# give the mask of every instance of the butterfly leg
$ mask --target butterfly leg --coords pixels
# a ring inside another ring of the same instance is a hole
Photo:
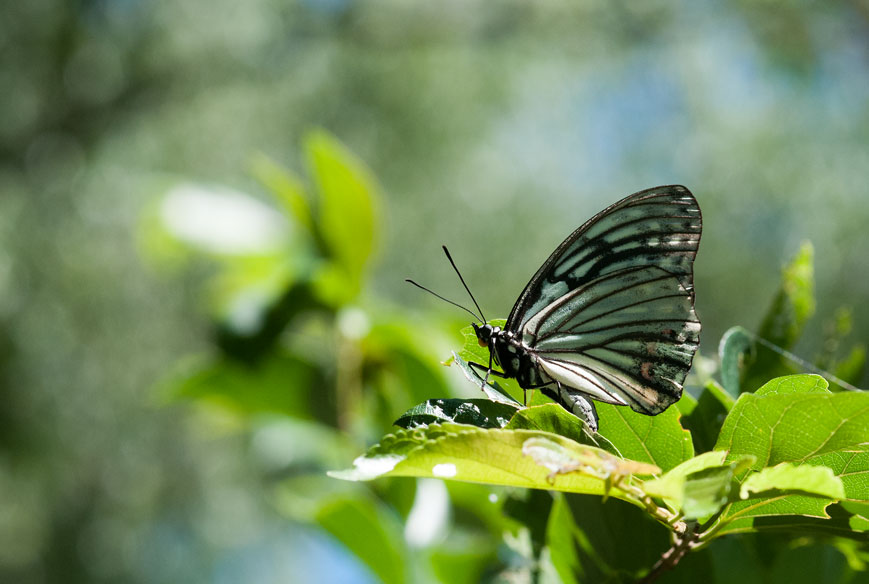
[[[560,404],[583,421],[594,434],[598,429],[598,416],[593,403],[574,390],[573,392],[566,391],[560,382],[556,380],[557,392],[553,391],[550,387],[541,387],[541,391],[548,397]],[[551,385],[551,382],[545,385]]]
[[[484,381],[488,383],[488,378],[490,374],[500,378],[506,379],[509,377],[499,371],[492,369],[491,366],[487,366],[473,361],[467,361],[468,365],[481,371],[486,371],[486,377]]]

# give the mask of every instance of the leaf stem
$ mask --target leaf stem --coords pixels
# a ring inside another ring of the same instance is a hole
[[[681,534],[674,532],[674,540],[673,544],[662,556],[643,579],[639,581],[639,584],[650,584],[654,582],[665,572],[673,569],[684,556],[690,551],[696,547],[698,539],[696,530],[697,524],[693,522],[686,525],[685,531]]]

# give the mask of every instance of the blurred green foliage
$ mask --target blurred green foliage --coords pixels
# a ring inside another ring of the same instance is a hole
[[[476,2],[435,5],[315,0],[65,2],[36,0],[0,5],[0,291],[0,582],[293,582],[303,564],[324,580],[375,582],[379,574],[316,524],[320,507],[353,500],[387,515],[411,517],[417,484],[392,478],[360,489],[322,477],[322,470],[346,467],[403,412],[426,399],[480,397],[473,386],[437,364],[462,342],[454,333],[465,322],[422,317],[397,306],[436,306],[400,281],[410,275],[449,295],[454,276],[436,250],[447,242],[488,314],[505,314],[526,279],[576,222],[620,196],[654,184],[685,183],[699,196],[706,221],[696,277],[706,357],[731,325],[760,323],[782,261],[807,239],[814,243],[817,318],[807,321],[792,350],[851,382],[866,387],[863,346],[869,329],[866,220],[869,216],[862,175],[869,138],[866,14],[858,3],[775,5],[740,2],[548,3]],[[377,527],[411,563],[408,580],[472,582],[491,577],[503,566],[520,574],[548,532],[579,533],[541,521],[527,533],[506,516],[516,509],[581,509],[590,519],[627,505],[572,498],[562,507],[549,496],[426,481],[426,501],[448,494],[449,535],[416,540],[384,523]],[[727,581],[759,574],[768,581],[847,580],[867,558],[857,546],[729,537],[683,561]],[[679,404],[698,453],[710,449],[729,405],[710,381],[712,359],[699,359],[695,388],[712,388]],[[347,218],[333,205],[334,181],[344,188],[378,191],[370,210],[356,207],[349,230],[322,235],[318,226]],[[625,535],[603,522],[581,549],[616,555]],[[327,127],[375,170],[382,188],[326,133],[307,134],[312,126]],[[768,359],[749,339],[736,362]],[[736,369],[737,387],[754,390],[746,369]],[[338,376],[360,381],[339,395]],[[197,228],[167,238],[166,225]],[[306,169],[305,181],[283,167]]]

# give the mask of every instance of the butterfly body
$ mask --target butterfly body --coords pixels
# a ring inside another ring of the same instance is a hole
[[[542,375],[532,350],[510,331],[503,330],[499,327],[486,324],[480,327],[473,323],[480,345],[488,348],[495,364],[501,367],[504,377],[515,378],[521,387],[525,389],[534,389],[552,381]]]
[[[490,365],[474,364],[492,374],[516,379],[522,389],[540,389],[544,394],[587,421],[594,431],[597,427],[597,415],[589,399],[619,405],[627,405],[637,412],[655,416],[680,398],[684,381],[699,343],[700,323],[694,311],[693,266],[702,227],[700,208],[687,188],[673,185],[640,191],[605,209],[571,234],[551,255],[530,280],[514,306],[503,329],[487,324],[473,325],[480,344],[490,349]],[[500,373],[492,368],[493,363],[501,368]]]

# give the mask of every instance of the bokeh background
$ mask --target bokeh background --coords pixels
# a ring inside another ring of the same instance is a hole
[[[0,6],[0,582],[390,582],[351,552],[320,495],[393,502],[393,508],[350,506],[359,522],[374,516],[405,566],[392,581],[459,581],[419,559],[460,552],[444,548],[443,529],[459,533],[471,582],[497,557],[497,518],[464,520],[460,502],[477,500],[453,485],[451,524],[421,535],[410,528],[414,497],[447,510],[443,484],[385,480],[381,486],[337,486],[322,471],[343,466],[390,428],[389,421],[419,400],[467,390],[458,376],[437,364],[458,344],[462,313],[402,283],[411,276],[464,303],[463,292],[438,246],[448,244],[488,317],[505,317],[525,282],[555,246],[586,218],[624,195],[659,184],[685,184],[696,194],[704,214],[704,234],[696,266],[697,307],[704,324],[702,353],[712,361],[722,332],[736,324],[756,329],[778,286],[781,268],[806,239],[814,244],[817,309],[794,351],[810,360],[830,348],[829,331],[850,332],[842,347],[867,340],[869,283],[869,5],[859,0],[818,3],[725,2],[407,2],[334,0],[79,0],[29,0]],[[375,201],[372,256],[357,293],[288,297],[323,252],[276,203],[301,179],[309,194],[324,188],[316,162],[337,152],[367,164],[365,190]],[[356,394],[334,395],[348,361]],[[257,337],[264,313],[281,327]]]

